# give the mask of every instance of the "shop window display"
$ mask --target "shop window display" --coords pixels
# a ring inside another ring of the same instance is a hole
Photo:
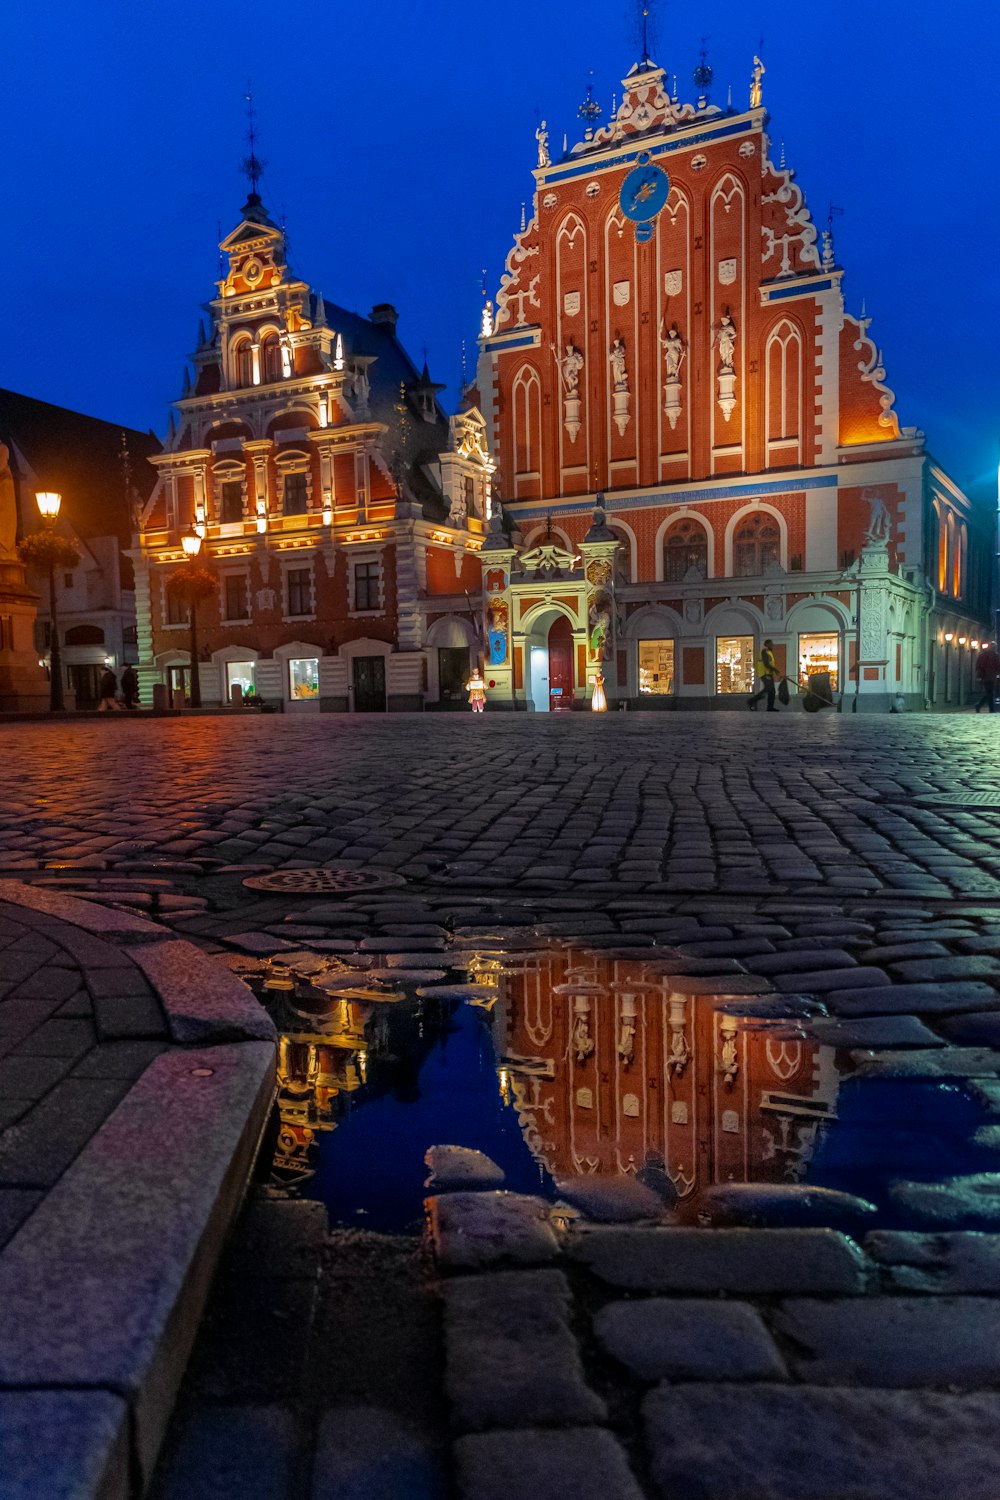
[[[317,699],[319,694],[318,671],[318,658],[298,658],[289,660],[289,686],[291,699],[297,701]]]
[[[807,681],[811,675],[818,673],[828,673],[830,680],[831,691],[839,691],[839,636],[835,633],[812,633],[799,635],[798,667],[800,680]]]
[[[750,636],[716,638],[716,691],[720,694],[750,694],[754,689],[755,665],[754,638]]]
[[[638,684],[640,694],[672,694],[674,687],[674,641],[662,640],[641,640],[638,644]]]

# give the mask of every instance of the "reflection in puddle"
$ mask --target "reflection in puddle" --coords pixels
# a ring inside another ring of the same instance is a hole
[[[790,1021],[765,1000],[689,993],[658,950],[594,952],[564,944],[521,952],[506,952],[499,944],[459,955],[461,972],[446,986],[410,970],[359,968],[330,954],[283,955],[285,963],[247,964],[248,976],[282,1032],[279,1062],[280,1133],[273,1169],[276,1182],[327,1203],[333,1222],[393,1232],[420,1223],[428,1148],[442,1143],[476,1148],[503,1168],[507,1189],[557,1197],[553,1179],[658,1175],[677,1222],[761,1222],[752,1215],[798,1213],[775,1188],[826,1187],[861,1196],[876,1206],[862,1227],[907,1224],[905,1212],[890,1202],[889,1185],[899,1178],[926,1182],[992,1168],[996,1158],[971,1140],[985,1120],[984,1108],[959,1084],[856,1076],[850,1053],[810,1038],[807,1022]],[[757,1194],[728,1193],[728,1185],[759,1184]],[[787,1222],[832,1222],[816,1216]]]

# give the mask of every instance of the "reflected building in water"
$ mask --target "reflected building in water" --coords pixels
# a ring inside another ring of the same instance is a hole
[[[555,1177],[600,1173],[625,1174],[662,1161],[682,1200],[717,1182],[795,1182],[805,1180],[823,1122],[834,1117],[838,1088],[834,1048],[789,1035],[791,1027],[753,1020],[745,998],[685,992],[683,978],[666,976],[662,958],[617,956],[562,948],[528,955],[504,965],[493,1015],[501,1091],[514,1105],[527,1142],[536,1159]]]

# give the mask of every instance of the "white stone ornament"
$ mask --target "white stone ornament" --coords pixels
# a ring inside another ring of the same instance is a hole
[[[737,269],[737,263],[735,258],[719,260],[718,269],[718,276],[720,284],[724,286],[732,285],[736,281]]]
[[[600,184],[596,181],[592,181],[587,186],[585,190],[586,196],[589,198],[595,198],[600,194],[601,188]]]
[[[579,312],[581,303],[580,291],[572,291],[564,294],[563,302],[564,312],[566,316],[574,316]]]
[[[552,192],[548,192],[544,197],[542,201],[543,207],[548,208],[554,207],[558,201],[556,193]]]
[[[629,406],[630,397],[625,344],[619,333],[610,346],[609,357],[612,386],[613,415],[620,437],[624,434],[630,419]]]
[[[631,289],[629,280],[624,280],[615,283],[613,287],[613,299],[614,305],[621,307],[626,306],[630,300],[630,291]]]
[[[691,169],[694,171],[702,171],[707,165],[707,157],[703,155],[696,155],[691,162]]]
[[[751,158],[755,153],[755,146],[753,142],[749,141],[745,141],[739,148],[739,155],[744,158]]]
[[[668,328],[661,331],[660,341],[664,349],[664,369],[665,373],[664,396],[664,410],[670,423],[671,429],[675,429],[681,409],[681,385],[680,370],[686,354],[686,346],[675,322]]]
[[[562,379],[564,402],[564,423],[567,434],[571,443],[575,441],[581,426],[580,410],[581,404],[579,390],[580,376],[584,366],[584,357],[582,352],[570,341],[566,343],[564,353],[557,352],[554,345],[551,345]]]
[[[737,331],[728,307],[723,315],[715,335],[715,344],[718,349],[720,361],[717,379],[719,384],[718,403],[727,424],[736,405],[735,388],[736,377],[734,366]]]
[[[676,269],[665,272],[664,281],[664,288],[667,296],[676,296],[681,292],[683,283],[683,275],[682,270]]]

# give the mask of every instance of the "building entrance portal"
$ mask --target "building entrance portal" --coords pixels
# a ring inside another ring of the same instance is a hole
[[[572,707],[574,684],[573,661],[573,633],[569,620],[560,614],[549,629],[548,646],[549,707],[552,712],[570,711]]]
[[[386,712],[386,700],[385,662],[382,656],[354,657],[353,670],[354,708],[355,712]]]
[[[569,618],[553,609],[536,614],[525,634],[525,689],[528,709],[537,712],[553,712],[568,711],[572,708],[575,685],[574,659],[575,646],[572,622]]]

